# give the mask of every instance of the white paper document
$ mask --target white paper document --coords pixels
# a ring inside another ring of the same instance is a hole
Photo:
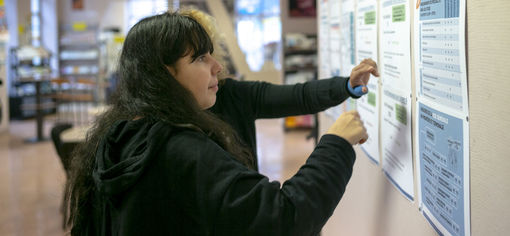
[[[330,60],[334,57],[337,61],[335,65],[339,66],[340,62],[339,63],[340,58],[338,54],[331,53],[333,47],[334,50],[335,45],[331,45],[331,35],[338,34],[338,32],[334,32],[336,29],[331,30],[332,26],[330,18],[330,8],[330,4],[334,5],[336,3],[331,3],[332,0],[319,0],[319,21],[318,25],[319,39],[319,79],[331,78],[333,76],[332,71],[339,70],[334,68]],[[326,110],[325,113],[328,116],[335,121],[342,112],[342,111],[340,106],[336,106]],[[333,40],[338,42],[338,37],[333,36]],[[335,43],[339,46],[339,42]],[[335,49],[338,51],[340,49]],[[335,12],[331,12],[333,14]]]
[[[467,121],[432,108],[433,107],[420,103],[418,106],[418,131],[417,135],[419,144],[417,157],[418,161],[420,205],[422,212],[429,222],[443,235],[470,235],[469,190],[469,138],[467,133],[468,129]]]
[[[379,63],[379,71],[381,75],[382,85],[381,104],[381,122],[382,168],[389,180],[402,192],[404,196],[410,200],[414,200],[414,185],[412,152],[411,105],[411,86],[410,23],[411,23],[408,4],[408,0],[380,0],[380,11],[379,48],[381,56]]]
[[[382,164],[383,170],[388,178],[407,199],[414,200],[414,183],[413,170],[412,147],[411,112],[411,99],[407,91],[402,91],[394,88],[382,86],[381,109],[381,128]]]
[[[340,76],[340,69],[342,66],[341,55],[341,51],[340,49],[341,45],[340,14],[340,0],[329,0],[329,8],[328,6],[329,13],[328,17],[329,25],[329,45],[330,61],[329,59],[330,67],[330,76]]]
[[[469,133],[466,61],[465,32],[465,0],[422,0],[416,2],[414,26],[415,30],[415,71],[417,99],[416,120],[417,160],[419,205],[424,216],[441,235],[470,235],[469,160]]]
[[[326,78],[331,78],[330,73],[329,62],[330,58],[329,47],[329,9],[328,0],[320,0],[319,5],[319,45],[318,44],[319,52],[319,79]]]
[[[355,54],[355,39],[354,35],[355,21],[354,13],[355,14],[355,0],[341,0],[340,30],[341,31],[340,46],[341,60],[342,64],[341,68],[340,75],[344,77],[348,77],[356,64]]]
[[[357,64],[359,64],[363,59],[370,58],[376,62],[378,57],[377,44],[377,0],[358,0],[358,3],[356,13],[356,26],[355,30],[356,40],[356,52]],[[377,77],[370,75],[370,79],[368,85],[369,92],[357,100],[357,109],[363,121],[368,133],[368,139],[361,147],[370,159],[377,164],[379,163],[379,98],[379,87]]]
[[[467,90],[465,44],[465,9],[465,0],[422,0],[419,9],[416,9],[415,16],[415,55],[417,86],[417,92],[420,97],[443,107],[443,109],[452,109],[460,112],[467,113]]]
[[[341,49],[341,23],[340,6],[341,0],[329,0],[328,11],[329,9],[329,34],[330,60],[326,63],[330,63],[329,67],[331,76],[340,76],[341,69],[343,66],[342,62]],[[343,105],[340,104],[336,106],[329,108],[326,112],[332,119],[336,120],[345,110]]]
[[[341,0],[340,25],[341,38],[340,39],[340,46],[341,60],[342,64],[340,70],[340,76],[349,77],[353,68],[355,67],[357,60],[356,61],[355,42],[355,0]],[[349,98],[344,102],[337,107],[338,111],[342,112],[351,110],[356,109],[356,99]]]

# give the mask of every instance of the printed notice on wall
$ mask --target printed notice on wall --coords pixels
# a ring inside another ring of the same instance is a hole
[[[319,3],[319,46],[319,79],[326,78],[331,78],[330,73],[329,62],[330,58],[329,49],[329,9],[328,0],[320,0]]]
[[[338,23],[333,25],[330,19],[330,13],[335,14],[335,13],[330,11],[330,5],[336,5],[335,3],[331,3],[333,0],[319,0],[319,22],[318,26],[319,38],[319,79],[324,79],[333,77],[332,71],[339,70],[334,68],[335,64],[339,68],[339,61],[333,64],[329,61],[333,58],[340,60],[339,56],[331,53],[332,48],[339,47],[336,45],[331,45],[331,40],[333,37],[333,41],[339,41],[338,36],[335,37],[334,34],[339,34],[338,30],[339,32]],[[336,120],[342,112],[341,106],[335,106],[325,111],[325,114],[334,120]],[[339,44],[339,42],[332,42],[335,44]],[[332,28],[334,28],[332,33]],[[336,49],[337,51],[340,49]]]
[[[340,6],[341,0],[329,0],[328,8],[329,36],[329,50],[330,60],[326,63],[329,63],[330,75],[333,76],[340,76],[341,69],[343,66],[341,54],[341,23]],[[326,112],[332,119],[336,120],[345,110],[343,103],[334,107],[329,108]]]
[[[356,13],[356,27],[355,31],[356,39],[356,52],[357,64],[359,64],[363,59],[370,58],[377,63],[378,54],[377,41],[377,1],[371,0],[358,0],[358,3]],[[367,85],[369,92],[357,100],[357,109],[363,121],[368,133],[368,140],[360,146],[370,159],[377,164],[379,163],[379,98],[378,78],[370,74],[370,79]]]
[[[466,121],[439,111],[424,104],[420,103],[418,109],[419,118],[418,119],[419,130],[418,134],[419,146],[418,150],[419,166],[419,178],[421,195],[420,206],[426,218],[444,235],[469,235],[469,163],[465,161],[468,156],[468,138],[466,137],[467,123]]]
[[[469,133],[465,38],[465,0],[417,0],[415,11],[415,71],[417,99],[416,132],[417,147],[416,154],[417,161],[419,206],[424,216],[441,235],[470,235],[469,160]]]
[[[341,20],[340,18],[341,25],[340,29],[341,33],[340,45],[341,59],[342,63],[340,75],[344,77],[348,77],[356,64],[355,55],[356,55],[355,50],[354,23],[354,11],[355,9],[354,4],[354,0],[341,0]]]
[[[382,164],[383,170],[388,178],[402,193],[408,200],[413,200],[414,196],[414,184],[412,154],[411,111],[411,100],[408,94],[401,90],[388,88],[383,86],[381,114],[381,131],[382,153]]]
[[[332,22],[337,22],[337,16],[338,18],[338,43],[334,42],[333,36],[331,38],[330,45],[332,45],[330,50],[331,56],[331,71],[336,72],[339,68],[339,75],[342,77],[349,77],[352,70],[356,63],[355,56],[354,19],[354,0],[340,0],[332,1],[330,0],[329,7],[329,20]],[[326,110],[326,114],[330,116],[333,119],[337,119],[342,112],[355,109],[356,104],[356,100],[349,98],[346,101],[339,105]],[[331,22],[330,35],[335,34],[336,24]],[[338,46],[338,54],[333,55],[334,53],[335,46]],[[335,61],[339,61],[341,64],[334,68]]]
[[[408,2],[407,0],[382,0],[380,3],[380,13],[379,48],[381,55],[379,63],[379,69],[381,73],[382,86],[381,103],[381,142],[382,168],[388,178],[402,193],[408,200],[413,200],[414,196],[414,184],[412,150],[411,113],[411,71],[410,38],[410,24]]]
[[[342,64],[340,69],[340,76],[349,77],[352,70],[356,64],[355,39],[354,35],[355,31],[355,0],[341,0],[340,32],[341,32],[340,44],[341,60]],[[357,100],[350,98],[346,100],[346,101],[339,105],[339,111],[348,111],[356,109],[356,104]]]
[[[467,88],[465,50],[465,10],[465,0],[422,0],[415,14],[415,47],[416,51],[415,55],[417,86],[417,92],[420,97],[428,100],[442,106],[446,109],[462,112],[467,114]]]
[[[340,47],[341,43],[340,40],[341,36],[340,25],[340,0],[329,0],[329,6],[328,8],[329,12],[328,16],[329,26],[329,43],[330,61],[329,59],[330,67],[330,76],[340,76],[340,69],[342,65],[341,58],[341,54]]]

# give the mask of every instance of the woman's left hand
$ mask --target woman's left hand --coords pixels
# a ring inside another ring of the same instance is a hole
[[[358,86],[363,86],[362,89],[363,94],[368,92],[368,88],[366,86],[368,83],[371,74],[377,77],[379,77],[379,73],[377,68],[377,64],[371,59],[364,59],[360,64],[353,68],[351,72],[350,78],[349,82],[352,88],[354,88]]]

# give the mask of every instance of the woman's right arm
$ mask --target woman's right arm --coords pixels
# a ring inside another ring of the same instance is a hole
[[[352,144],[356,143],[366,136],[359,120],[354,114],[346,114],[339,118],[338,125],[321,138],[319,143],[306,162],[292,178],[284,182],[282,186],[276,181],[270,182],[267,177],[245,167],[235,160],[231,156],[205,136],[199,137],[192,135],[182,139],[189,143],[190,139],[197,145],[192,148],[185,148],[174,141],[174,148],[178,148],[181,155],[172,165],[173,171],[179,172],[180,179],[177,183],[175,191],[180,195],[179,199],[187,206],[195,206],[188,210],[209,227],[207,230],[214,235],[312,235],[318,233],[331,215],[343,194],[346,186],[351,176],[355,155]]]

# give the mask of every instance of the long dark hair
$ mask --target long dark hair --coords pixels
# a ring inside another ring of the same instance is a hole
[[[85,234],[90,228],[94,212],[93,199],[97,197],[92,175],[95,162],[95,153],[100,141],[105,135],[109,128],[118,120],[132,120],[138,117],[142,117],[146,119],[166,122],[170,125],[187,125],[205,133],[238,160],[250,168],[254,166],[252,154],[249,150],[240,140],[232,128],[207,110],[202,110],[190,92],[178,83],[168,70],[166,66],[174,66],[178,59],[191,54],[193,59],[205,53],[213,53],[213,45],[207,33],[201,25],[194,19],[176,12],[168,12],[143,19],[132,27],[125,39],[119,63],[119,83],[110,109],[100,116],[88,133],[85,142],[76,148],[73,155],[71,174],[66,186],[65,194],[66,222],[67,227],[71,227],[71,235],[78,235]]]

